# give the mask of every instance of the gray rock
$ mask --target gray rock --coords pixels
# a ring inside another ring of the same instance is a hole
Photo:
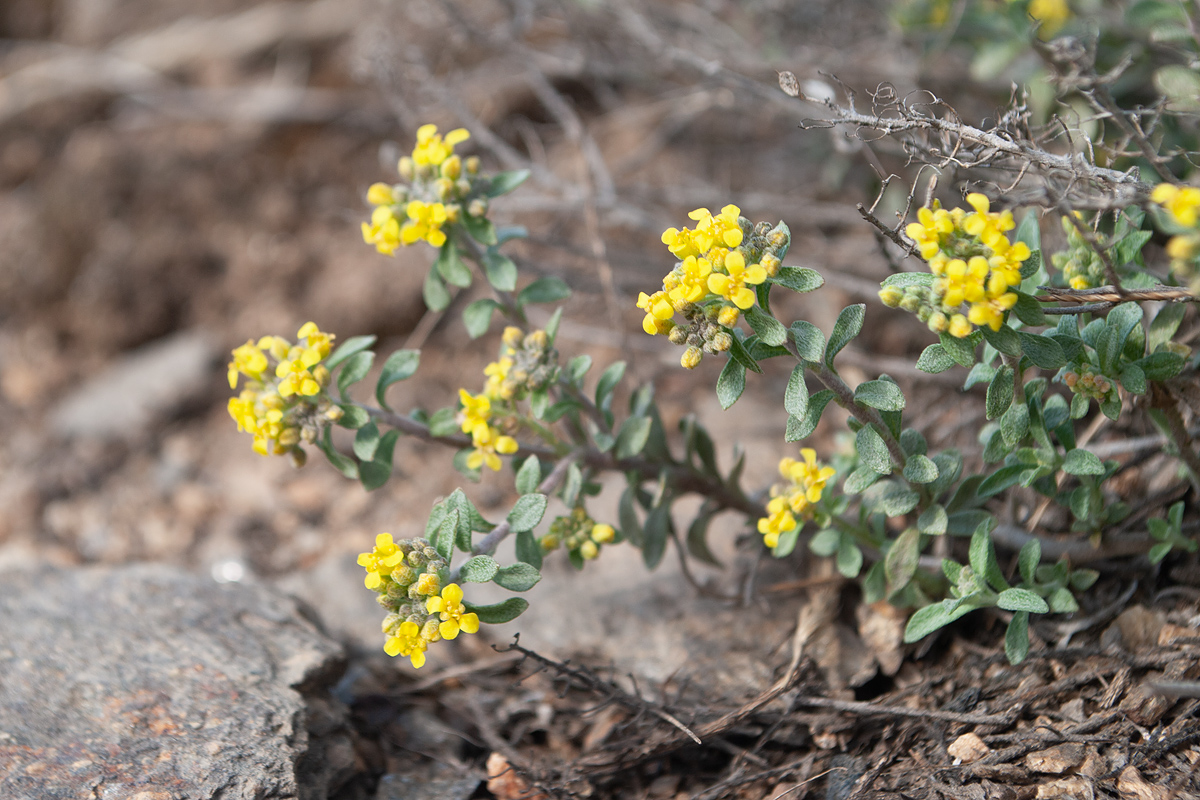
[[[311,622],[296,602],[254,585],[222,584],[159,565],[138,565],[119,568],[56,569],[48,567],[0,573],[0,797],[12,800],[90,797],[153,800],[308,798],[323,800],[351,777],[356,763],[344,707],[329,699],[328,688],[345,666],[340,648]]]
[[[64,398],[52,409],[49,417],[54,432],[65,437],[80,436],[104,439],[137,439],[154,423],[160,421],[204,393],[217,377],[213,367],[217,354],[216,345],[208,334],[201,331],[183,331],[153,342],[127,354]]]
[[[376,800],[468,800],[483,780],[479,777],[428,779],[415,778],[409,775],[389,774],[384,776],[380,782],[376,795]]]

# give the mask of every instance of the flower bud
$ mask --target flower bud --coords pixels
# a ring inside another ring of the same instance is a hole
[[[586,540],[579,546],[579,554],[586,560],[591,560],[597,557],[599,553],[599,548],[595,542],[590,540]]]
[[[610,542],[615,538],[615,529],[610,525],[601,523],[594,525],[590,534],[593,541],[602,544]]]
[[[780,258],[772,253],[765,253],[762,257],[759,262],[766,272],[769,277],[775,277],[778,273],[781,266],[781,262]]]
[[[415,166],[413,161],[410,157],[406,156],[400,159],[398,163],[398,172],[401,177],[410,182],[414,179],[415,173]]]
[[[921,301],[919,298],[906,294],[898,304],[900,308],[911,313],[916,313],[922,305]]]
[[[456,180],[460,177],[462,169],[462,160],[460,156],[456,154],[448,157],[441,165],[440,170],[442,177],[452,180]]]
[[[487,201],[483,198],[473,198],[470,202],[467,208],[467,213],[472,217],[484,217],[487,213],[488,208]]]
[[[687,369],[693,369],[701,362],[703,354],[701,350],[695,346],[689,346],[681,358],[681,365]]]
[[[713,335],[709,342],[715,352],[724,352],[729,350],[732,346],[733,342],[733,338],[731,334],[725,331],[721,331]]]
[[[879,292],[879,298],[884,305],[893,308],[899,307],[901,303],[905,298],[904,292],[896,286],[888,286],[883,288]]]
[[[926,322],[927,326],[932,332],[939,333],[945,332],[949,325],[949,321],[944,313],[939,310],[930,314]]]
[[[686,327],[681,326],[676,326],[669,331],[668,338],[672,343],[681,346],[685,344],[688,335]]]
[[[480,165],[480,159],[476,156],[469,156],[464,162],[464,166],[469,174],[473,175],[478,173]]]
[[[724,327],[731,328],[736,325],[740,314],[739,309],[735,306],[723,306],[717,316],[717,322]]]
[[[383,183],[374,183],[369,188],[367,194],[367,200],[370,204],[378,206],[383,205],[392,205],[395,201],[393,194],[392,187]]]

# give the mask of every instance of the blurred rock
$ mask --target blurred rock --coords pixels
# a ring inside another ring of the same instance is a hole
[[[6,766],[0,779],[0,797],[43,798],[169,796],[173,798],[326,798],[355,774],[356,756],[346,727],[344,707],[330,699],[328,688],[343,669],[341,649],[310,622],[296,603],[255,585],[221,584],[156,564],[112,569],[34,568],[0,573],[0,762]]]
[[[61,436],[135,440],[147,433],[149,428],[202,396],[215,378],[213,366],[217,357],[217,346],[205,332],[193,330],[177,333],[146,345],[124,356],[60,401],[50,412],[50,423],[54,431]]]

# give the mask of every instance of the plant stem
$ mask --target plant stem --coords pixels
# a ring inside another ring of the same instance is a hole
[[[551,495],[561,484],[568,472],[570,465],[578,460],[583,452],[577,450],[560,459],[551,472],[537,487],[535,491],[540,494]],[[472,548],[470,555],[493,554],[498,546],[511,532],[510,522],[506,519],[494,528]],[[461,565],[450,573],[450,581],[455,582],[459,576]]]
[[[798,360],[802,361],[824,386],[834,392],[837,403],[857,419],[865,424],[872,424],[881,436],[894,463],[901,472],[907,464],[907,458],[899,442],[892,433],[877,410],[856,401],[852,390],[839,375],[823,363],[804,362],[796,350],[790,334],[786,346]]]
[[[616,471],[636,474],[640,480],[657,480],[664,472],[671,485],[685,492],[691,492],[710,500],[722,509],[737,511],[756,517],[766,515],[765,506],[748,498],[741,490],[696,469],[688,464],[654,461],[639,457],[617,458],[612,454],[589,447],[580,449],[579,461],[586,466],[599,471]],[[459,449],[473,445],[471,438],[461,433],[434,437],[426,424],[405,416],[381,409],[358,404],[375,419],[415,438]],[[544,446],[522,444],[519,452],[551,460],[562,459],[562,454]]]

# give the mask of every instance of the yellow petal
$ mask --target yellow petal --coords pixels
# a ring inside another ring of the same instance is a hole
[[[743,287],[736,291],[731,299],[740,309],[745,310],[750,308],[755,304],[756,296],[754,290]]]

